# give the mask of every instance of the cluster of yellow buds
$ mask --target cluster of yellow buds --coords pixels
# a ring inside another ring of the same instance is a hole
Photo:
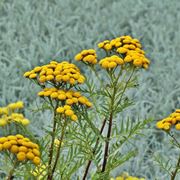
[[[14,103],[11,103],[6,107],[11,110],[22,109],[24,107],[24,103],[22,101],[18,101]]]
[[[46,88],[44,89],[38,93],[39,96],[44,97],[51,97],[52,99],[56,99],[61,101],[65,101],[65,104],[70,105],[77,104],[86,105],[87,107],[91,107],[92,105],[91,103],[86,97],[82,96],[80,92],[71,90],[59,90],[55,88]]]
[[[175,125],[175,128],[178,130],[180,130],[180,109],[177,109],[176,111],[171,114],[167,117],[159,121],[158,121],[156,125],[158,129],[169,130],[170,130],[171,126]]]
[[[56,88],[46,88],[44,89],[37,94],[41,97],[50,97],[51,99],[55,99],[61,101],[64,106],[61,106],[57,108],[57,112],[71,118],[71,120],[76,121],[78,119],[76,115],[74,113],[73,109],[73,105],[84,105],[88,108],[92,106],[92,103],[84,96],[82,96],[80,92],[72,90],[60,90]]]
[[[16,155],[18,161],[23,161],[28,160],[32,161],[35,165],[39,165],[41,160],[40,157],[40,153],[38,144],[34,143],[28,138],[27,138],[22,135],[19,134],[15,135],[10,135],[6,137],[0,137],[0,151],[6,151],[6,150]]]
[[[0,107],[0,115],[5,115],[6,113],[6,115],[10,113],[8,112],[14,112],[16,110],[21,109],[25,106],[24,105],[22,101],[18,101],[14,103],[11,103],[5,107]]]
[[[6,126],[8,124],[13,123],[11,122],[19,123],[23,125],[27,125],[31,122],[26,118],[25,118],[23,114],[15,112],[15,111],[24,107],[23,102],[21,101],[19,101],[15,103],[11,103],[5,107],[1,107],[0,110],[0,126]]]
[[[144,178],[140,178],[131,176],[127,173],[123,173],[122,175],[115,178],[111,178],[110,180],[146,180]]]
[[[142,48],[142,46],[139,41],[138,39],[134,39],[130,36],[122,36],[111,40],[106,40],[104,41],[99,43],[98,46],[98,47],[103,49],[107,51],[114,49],[121,48],[119,47],[124,47],[125,45],[125,48],[131,50],[135,50],[137,48]]]
[[[75,56],[75,60],[80,61],[82,61],[89,64],[96,64],[97,62],[97,58],[96,51],[93,49],[86,49],[82,51]]]
[[[142,46],[139,41],[140,40],[134,39],[130,36],[122,36],[109,41],[111,40],[106,40],[102,42],[101,41],[98,45],[99,48],[102,48],[107,51],[113,51],[120,54],[123,59],[125,63],[131,63],[136,67],[142,67],[146,69],[147,69],[150,63],[150,62],[145,55],[145,53],[142,49]]]
[[[117,48],[121,46],[120,38],[116,38],[110,41],[111,40],[104,40],[104,41],[99,43],[98,46],[98,47],[103,49],[107,51],[109,51],[113,49],[113,48]]]
[[[117,67],[119,65],[123,65],[124,64],[124,60],[118,56],[116,55],[112,55],[114,56],[106,57],[100,60],[99,64],[104,68],[107,69],[111,69]]]
[[[75,115],[73,110],[72,110],[71,106],[67,105],[65,105],[61,107],[58,107],[56,111],[58,111],[56,112],[64,115],[67,117],[70,117],[72,119],[70,120],[77,121],[78,118],[77,115]]]
[[[44,83],[48,81],[49,81],[55,84],[65,83],[69,83],[70,85],[74,85],[78,83],[80,84],[84,83],[85,79],[86,78],[82,75],[81,74],[79,69],[76,65],[69,63],[66,61],[59,63],[55,61],[51,61],[49,64],[41,66],[36,67],[32,70],[25,73],[24,76],[25,77],[31,79],[35,79],[40,83]]]
[[[141,53],[134,50],[129,51],[127,52],[125,57],[124,60],[127,64],[128,63],[132,62],[135,67],[142,67],[146,69],[147,69],[150,63],[149,59],[146,58],[144,54]]]
[[[92,103],[84,96],[82,96],[80,92],[72,90],[73,86],[67,87],[67,82],[71,85],[80,84],[84,82],[85,81],[85,77],[81,74],[79,68],[75,65],[64,61],[60,63],[59,63],[55,61],[51,61],[49,64],[42,66],[36,67],[31,71],[25,72],[24,76],[31,79],[35,79],[41,84],[47,82],[45,81],[50,81],[44,89],[38,93],[38,96],[45,98],[46,97],[53,99],[51,100],[61,101],[60,107],[57,108],[56,111],[61,114],[63,114],[63,117],[68,117],[72,120],[75,121],[78,119],[74,112],[74,109],[76,109],[78,105],[84,105],[88,108],[92,106]],[[87,57],[92,54],[96,59],[96,54],[95,50],[91,49],[87,50],[84,50],[84,51],[83,55]],[[51,87],[49,85],[50,83]]]
[[[1,117],[3,118],[0,118],[0,126],[4,126],[12,122],[20,123],[21,124],[25,126],[29,124],[31,122],[26,118],[25,118],[23,114],[19,113],[12,113],[12,114],[8,116],[6,115]]]

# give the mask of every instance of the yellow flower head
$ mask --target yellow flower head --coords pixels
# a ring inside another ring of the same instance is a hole
[[[22,101],[17,101],[19,102],[11,103],[9,104],[5,107],[0,108],[0,126],[4,126],[6,125],[14,122],[15,123],[19,123],[25,126],[29,124],[31,122],[26,118],[25,118],[23,114],[19,113],[17,113],[17,110],[21,109],[25,106],[24,105]]]
[[[141,67],[147,69],[150,63],[150,61],[146,58],[144,54],[141,53],[134,50],[129,50],[126,55],[125,54],[124,61],[127,63],[131,63],[132,61],[132,64],[136,67]]]
[[[0,115],[6,115],[10,112],[9,111],[7,107],[0,107]]]
[[[21,101],[19,101],[15,103],[12,103],[7,106],[10,110],[21,109],[24,107],[24,103]]]
[[[99,63],[102,67],[102,68],[107,69],[112,69],[118,66],[120,66],[124,64],[124,60],[118,56],[115,55],[101,59]]]
[[[103,49],[107,51],[108,51],[112,50],[112,46],[113,47],[109,40],[105,40],[101,42],[98,44],[98,47]]]
[[[37,94],[41,97],[50,97],[51,99],[55,99],[61,101],[63,101],[65,104],[70,105],[85,105],[87,107],[91,107],[92,105],[90,101],[84,96],[82,96],[80,92],[75,91],[71,90],[61,90],[54,88],[46,88],[44,89]]]
[[[83,63],[92,64],[96,64],[97,62],[97,58],[96,51],[93,49],[87,49],[85,50],[84,50],[79,53],[75,56],[75,60],[85,62]]]
[[[66,105],[64,106],[59,107],[56,109],[57,113],[58,113],[67,117],[68,117],[73,121],[77,121],[78,119],[77,114],[76,116],[72,108],[70,107],[72,106]]]
[[[49,64],[39,67],[40,66],[34,68],[33,70],[29,71],[24,74],[24,77],[37,80],[39,83],[43,84],[46,82],[50,81],[50,82],[58,85],[64,83],[68,83],[71,85],[80,84],[84,83],[85,79],[85,77],[81,74],[79,69],[77,66],[66,61],[59,63],[55,61],[51,61]]]
[[[123,60],[124,63],[129,63],[136,67],[141,67],[145,69],[147,69],[149,66],[150,62],[146,56],[145,57],[145,53],[142,49],[142,46],[139,41],[140,40],[135,39],[130,36],[122,36],[111,40],[106,40],[98,44],[98,47],[104,49],[104,50],[118,53]],[[102,62],[102,67],[106,69],[111,68],[109,69],[116,67],[116,66],[115,62],[111,63],[107,61],[106,60],[103,64]],[[103,60],[106,59],[105,57]],[[108,59],[110,58],[108,57],[107,57]]]
[[[180,130],[180,111],[178,108],[176,111],[171,114],[167,117],[161,120],[156,123],[156,127],[159,129],[166,130],[171,130],[169,129],[173,126],[175,126],[176,130]]]
[[[18,134],[16,135],[11,135],[4,137],[0,137],[0,151],[6,150],[14,154],[15,154],[16,157],[18,161],[24,162],[26,160],[32,161],[36,166],[40,164],[41,160],[40,157],[40,153],[38,144],[32,142],[29,138],[26,138],[22,135]]]

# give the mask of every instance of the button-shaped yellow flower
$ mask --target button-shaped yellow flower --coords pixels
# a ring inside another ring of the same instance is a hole
[[[17,155],[18,162],[19,161],[24,161],[26,158],[26,154],[23,152],[19,152]]]

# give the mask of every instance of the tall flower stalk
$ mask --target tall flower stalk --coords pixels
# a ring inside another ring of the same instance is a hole
[[[48,170],[47,179],[49,180],[53,179],[54,173],[55,173],[60,156],[62,142],[64,141],[66,128],[71,120],[75,122],[78,120],[78,116],[75,112],[83,107],[88,108],[92,106],[91,102],[84,96],[79,92],[74,89],[75,87],[80,85],[80,84],[84,83],[85,78],[80,72],[79,68],[73,64],[64,61],[60,63],[52,60],[49,64],[42,66],[35,67],[33,70],[29,71],[24,74],[25,77],[33,80],[42,90],[37,94],[43,99],[50,104],[51,109],[53,112],[53,120],[52,125],[53,123],[52,129],[50,133],[51,139],[49,150]],[[55,139],[57,138],[60,129],[60,142],[55,152],[54,143]]]
[[[98,44],[98,47],[103,49],[105,51],[106,57],[100,59],[98,63],[101,68],[105,70],[104,77],[98,75],[102,72],[97,67],[97,55],[95,50],[91,49],[87,49],[83,50],[75,56],[75,59],[80,62],[82,62],[90,68],[95,74],[99,82],[100,86],[97,86],[95,91],[92,93],[96,95],[96,98],[100,97],[104,99],[102,103],[103,104],[103,108],[98,109],[97,113],[101,114],[105,109],[105,117],[106,121],[103,121],[101,129],[99,130],[101,135],[105,136],[104,147],[102,158],[101,170],[97,166],[97,173],[100,174],[100,173],[105,174],[106,170],[108,173],[107,165],[109,161],[109,154],[112,150],[111,149],[111,143],[113,126],[113,122],[119,112],[121,112],[127,107],[132,104],[125,101],[126,97],[126,91],[130,88],[136,87],[136,73],[141,67],[147,69],[150,63],[150,62],[144,54],[145,54],[139,41],[129,36],[123,36],[110,40],[106,40]],[[94,161],[92,159],[88,161],[84,172],[83,179],[84,180],[87,178],[91,163]],[[94,149],[93,152],[94,156],[99,153]],[[108,127],[106,129],[107,133],[103,133],[104,127]],[[95,145],[99,142],[100,138],[97,138]],[[93,91],[89,88],[89,85],[87,85],[89,92]],[[96,103],[95,107],[99,106]]]

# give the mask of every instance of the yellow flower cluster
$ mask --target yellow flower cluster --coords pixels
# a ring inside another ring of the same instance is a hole
[[[142,46],[139,41],[138,39],[134,39],[130,36],[122,36],[111,40],[106,40],[102,42],[101,41],[98,45],[98,47],[103,49],[107,51],[114,49],[116,49],[122,47],[123,47],[130,50],[135,50],[137,48],[142,48]]]
[[[89,64],[96,64],[97,62],[97,58],[96,51],[93,49],[87,49],[85,50],[84,50],[79,53],[75,56],[75,60],[80,61],[82,61]]]
[[[37,82],[44,83],[48,81],[49,81],[56,84],[61,83],[68,83],[72,85],[74,85],[78,83],[80,84],[84,83],[85,79],[86,78],[82,75],[81,74],[79,69],[76,65],[69,63],[65,61],[59,63],[55,61],[51,61],[49,64],[41,66],[36,67],[32,70],[25,73],[24,76],[25,77],[31,79],[35,79],[39,81]]]
[[[112,48],[117,48],[121,46],[123,44],[120,42],[120,38],[116,38],[110,41],[111,40],[104,40],[104,41],[99,43],[98,46],[98,47],[103,49],[107,51],[114,49]]]
[[[77,104],[86,105],[87,107],[91,107],[92,105],[90,101],[85,97],[81,95],[81,93],[76,91],[70,90],[59,90],[55,88],[46,88],[44,89],[38,93],[39,96],[44,97],[51,97],[53,99],[57,99],[61,101],[65,101],[65,104],[70,105]]]
[[[111,178],[110,180],[146,180],[144,178],[140,178],[131,176],[130,177],[128,173],[123,173],[122,175],[115,178]]]
[[[131,63],[136,67],[142,67],[146,69],[147,69],[150,63],[150,62],[145,55],[145,53],[142,49],[142,46],[139,41],[140,40],[134,39],[130,36],[122,36],[117,38],[116,38],[110,41],[111,40],[106,40],[98,44],[98,47],[101,48],[105,49],[107,51],[113,50],[113,51],[118,53],[122,56],[125,63]]]
[[[12,112],[16,110],[21,109],[25,106],[24,105],[22,101],[18,101],[14,103],[10,103],[8,106],[4,107],[0,107],[0,115],[8,114],[10,111]]]
[[[21,124],[25,126],[29,124],[31,122],[26,118],[25,118],[23,114],[19,113],[12,113],[12,114],[8,116],[6,115],[1,117],[3,118],[0,118],[0,126],[4,126],[12,122],[16,122]]]
[[[125,57],[124,58],[125,63],[129,63],[132,62],[132,64],[136,67],[142,67],[146,69],[147,69],[150,63],[150,62],[145,56],[145,55],[135,50],[131,50],[127,52]]]
[[[156,125],[158,129],[169,130],[170,130],[171,126],[175,125],[175,128],[178,130],[180,130],[180,109],[177,109],[176,111],[171,114],[167,117],[159,121],[158,121]]]
[[[17,101],[19,102],[11,103],[6,107],[11,110],[22,109],[24,107],[24,103],[21,101]]]
[[[78,118],[77,115],[75,115],[73,110],[72,110],[71,106],[67,105],[65,105],[61,107],[58,107],[56,111],[58,111],[56,112],[64,115],[67,117],[70,117],[72,119],[70,120],[77,121]]]
[[[32,161],[35,165],[39,165],[41,160],[40,158],[40,154],[39,147],[37,144],[32,142],[29,138],[25,138],[25,137],[19,134],[15,135],[10,135],[6,137],[0,137],[0,151],[4,151],[7,150],[12,153],[15,154],[18,160],[19,161],[23,161],[28,160]]]
[[[112,69],[118,66],[119,65],[123,65],[124,64],[124,60],[118,56],[114,55],[113,56],[102,58],[104,59],[101,59],[99,63],[103,68],[108,69]]]
[[[5,107],[1,107],[0,110],[0,126],[6,126],[6,125],[11,123],[14,122],[19,123],[23,125],[27,125],[31,122],[26,118],[25,118],[23,114],[19,113],[16,113],[15,111],[24,107],[23,102],[21,101],[19,101],[15,103],[11,103]]]

